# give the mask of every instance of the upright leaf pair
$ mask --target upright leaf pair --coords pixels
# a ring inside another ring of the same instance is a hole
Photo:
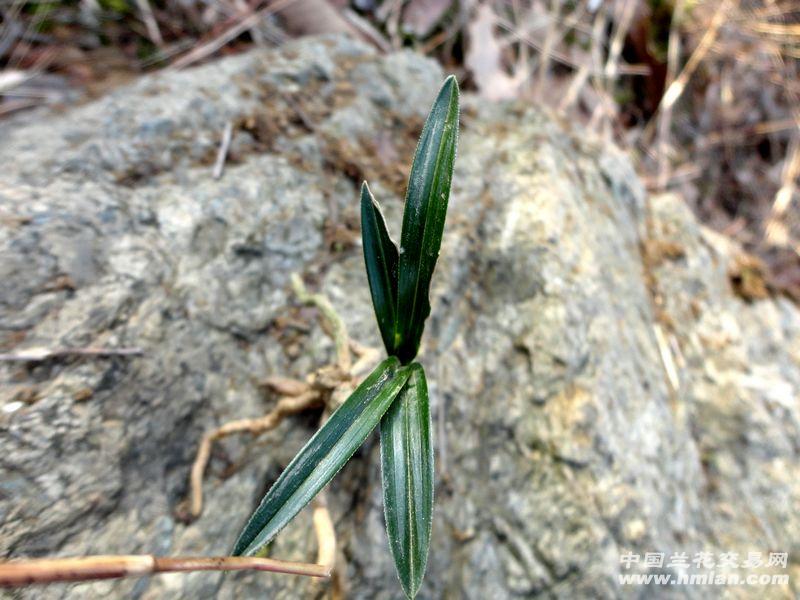
[[[380,207],[365,182],[361,191],[362,238],[367,274],[378,325],[389,358],[379,365],[300,451],[265,496],[238,539],[233,554],[261,554],[271,540],[336,474],[376,425],[380,422],[382,474],[386,523],[391,551],[402,586],[409,599],[415,597],[424,576],[430,542],[434,489],[433,455],[427,383],[422,365],[412,362],[417,354],[426,319],[430,313],[429,288],[441,244],[456,151],[459,115],[459,92],[456,79],[450,75],[441,88],[425,124],[415,155],[408,186],[399,250],[390,237]]]
[[[440,248],[449,196],[457,143],[459,112],[459,90],[455,77],[450,75],[442,86],[424,126],[416,151],[407,189],[400,247],[399,251],[389,235],[380,207],[365,182],[361,191],[361,208],[363,247],[372,298],[382,338],[388,354],[398,356],[404,365],[416,358],[425,322],[430,312],[429,287]]]

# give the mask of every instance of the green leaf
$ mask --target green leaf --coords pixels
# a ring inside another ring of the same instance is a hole
[[[459,118],[459,90],[455,77],[450,75],[442,86],[424,126],[413,162],[406,198],[400,248],[398,288],[398,356],[404,365],[416,356],[425,321],[430,312],[429,295],[430,282],[440,249],[456,152]]]
[[[315,434],[290,463],[264,497],[237,540],[232,555],[257,555],[291,519],[325,486],[350,458],[378,423],[404,385],[410,373],[408,368],[400,366],[396,357],[390,357],[380,364]]]
[[[365,181],[361,190],[361,214],[363,249],[372,300],[381,335],[388,354],[395,355],[395,334],[397,318],[397,289],[398,251],[396,245],[389,235],[380,206],[370,191]]]
[[[385,518],[390,546],[399,578],[407,597],[414,598],[420,586],[425,572],[431,533],[434,487],[433,455],[431,439],[431,428],[427,384],[423,368],[417,362],[410,366],[411,374],[402,390],[381,421],[381,452]]]

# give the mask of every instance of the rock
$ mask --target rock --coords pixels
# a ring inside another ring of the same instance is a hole
[[[206,504],[202,517],[189,524],[178,519],[191,463],[202,433],[228,420],[265,414],[273,400],[264,396],[257,382],[268,375],[302,376],[331,359],[333,348],[307,308],[299,308],[288,287],[290,273],[302,273],[311,288],[326,293],[358,342],[379,347],[359,245],[357,184],[366,176],[398,234],[404,181],[420,126],[443,75],[433,62],[407,52],[383,56],[345,38],[312,38],[191,69],[149,76],[94,103],[54,116],[31,115],[0,125],[0,352],[21,352],[27,348],[140,347],[142,357],[60,357],[38,362],[0,364],[0,551],[6,557],[127,553],[225,554],[262,493],[315,429],[318,413],[291,418],[256,444],[245,436],[218,443],[205,482]],[[796,583],[800,551],[800,311],[782,297],[747,301],[735,295],[727,269],[742,251],[699,225],[676,196],[647,197],[623,154],[547,113],[516,105],[485,106],[467,96],[453,192],[422,358],[429,376],[436,432],[437,499],[429,571],[419,597],[503,598],[530,597],[717,596],[717,586],[622,586],[620,554],[720,552],[786,552]],[[397,598],[400,594],[385,538],[377,447],[374,436],[329,486],[329,499],[340,547],[340,584],[351,598]],[[196,598],[303,597],[326,590],[319,583],[292,576],[200,573],[23,590],[21,598]],[[277,538],[274,556],[310,561],[316,551],[307,510]],[[212,166],[222,132],[229,121],[235,132],[223,178],[212,179]],[[798,595],[797,583],[764,588],[770,594]],[[640,562],[630,572],[648,572]]]

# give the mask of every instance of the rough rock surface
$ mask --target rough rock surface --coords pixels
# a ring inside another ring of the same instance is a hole
[[[156,75],[57,117],[27,116],[0,127],[0,353],[35,347],[142,347],[143,357],[63,358],[0,366],[0,551],[5,557],[102,553],[224,554],[260,495],[313,430],[319,414],[292,418],[256,443],[243,437],[219,444],[207,476],[205,513],[189,525],[177,517],[200,434],[226,420],[263,414],[271,405],[256,383],[268,374],[301,376],[329,360],[332,348],[308,309],[298,307],[286,282],[293,271],[328,295],[358,341],[379,346],[359,247],[356,184],[366,176],[398,233],[404,181],[417,133],[443,74],[433,63],[407,52],[382,57],[350,40],[320,37],[224,60],[192,70]],[[797,596],[800,573],[800,311],[783,298],[747,302],[734,294],[728,274],[739,250],[699,225],[678,198],[647,198],[624,156],[549,116],[521,106],[481,107],[467,99],[451,203],[422,355],[431,385],[437,448],[437,500],[429,570],[420,597],[441,598],[718,596],[719,588],[621,587],[617,579],[621,552],[788,552],[793,584],[765,589],[767,597]],[[330,485],[330,503],[341,547],[342,584],[352,598],[397,598],[400,594],[385,540],[376,444],[373,438]],[[176,576],[42,588],[18,592],[19,597],[296,598],[325,590],[300,577],[241,574]],[[274,555],[308,561],[316,550],[306,511],[279,536]],[[213,180],[211,164],[227,122],[235,126],[229,162],[221,179]]]

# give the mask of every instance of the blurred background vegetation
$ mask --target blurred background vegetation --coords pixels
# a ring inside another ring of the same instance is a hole
[[[447,71],[456,73],[463,86],[491,102],[505,100],[542,105],[629,151],[650,191],[675,191],[681,194],[706,224],[739,240],[752,256],[740,275],[750,298],[778,292],[800,301],[800,100],[800,2],[793,0],[325,0],[80,0],[63,2],[0,0],[0,120],[46,105],[53,107],[89,100],[146,72],[182,68],[258,46],[277,46],[294,37],[336,31],[361,38],[382,53],[405,47],[437,59]]]

